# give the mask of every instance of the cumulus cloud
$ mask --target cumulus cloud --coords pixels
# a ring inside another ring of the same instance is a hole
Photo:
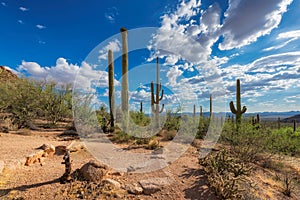
[[[108,74],[106,71],[102,71],[94,69],[91,65],[83,61],[80,66],[76,64],[69,64],[65,58],[58,58],[55,65],[50,67],[46,66],[42,67],[38,63],[34,62],[30,62],[22,61],[22,64],[18,67],[18,71],[26,73],[31,77],[37,80],[42,80],[40,81],[49,80],[54,81],[59,84],[74,83],[76,82],[77,87],[83,89],[90,90],[94,87],[99,87],[103,88],[108,87]],[[115,80],[115,85],[119,85],[119,81]]]
[[[39,24],[38,25],[37,23],[36,28],[41,29],[45,29],[46,27],[46,26]]]
[[[18,20],[18,23],[23,24],[25,23],[21,20]]]
[[[22,7],[19,7],[20,10],[24,12],[29,10],[30,9],[20,6]]]
[[[150,100],[151,94],[150,92],[143,89],[142,89],[138,91],[133,91],[129,93],[130,99],[131,100],[138,102],[149,102]]]
[[[168,85],[173,86],[173,87],[177,85],[177,78],[183,74],[183,71],[179,69],[179,66],[174,66],[170,68],[166,75],[168,79]]]
[[[219,44],[219,48],[222,50],[227,50],[244,46],[256,41],[260,37],[268,34],[275,28],[277,28],[281,20],[282,16],[287,10],[287,6],[291,4],[293,0],[271,0],[267,1],[253,0],[249,1],[245,0],[234,1],[236,0],[229,0],[229,7],[225,13],[225,19],[221,29],[221,34],[224,38],[222,43]]]
[[[1,2],[2,7],[3,6],[7,6],[7,4],[5,2]]]
[[[99,51],[99,54],[98,59],[101,60],[107,60],[107,55],[109,50],[112,50],[114,52],[119,52],[121,49],[121,44],[119,40],[118,39],[114,39],[116,40],[110,42],[104,47]]]

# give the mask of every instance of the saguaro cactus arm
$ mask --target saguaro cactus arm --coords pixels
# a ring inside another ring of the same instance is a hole
[[[237,110],[235,109],[233,101],[231,101],[230,104],[230,109],[233,114],[237,114]]]

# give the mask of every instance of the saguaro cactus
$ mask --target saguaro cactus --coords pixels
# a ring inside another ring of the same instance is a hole
[[[113,53],[110,49],[108,52],[108,73],[109,91],[109,99],[110,117],[110,124],[112,128],[114,127],[115,117],[115,102],[114,85],[114,68]]]
[[[193,117],[197,116],[196,115],[196,105],[194,103],[193,110]]]
[[[140,113],[143,113],[143,102],[141,100],[140,105]]]
[[[128,43],[127,39],[128,33],[126,28],[121,28],[120,30],[122,37],[122,91],[121,96],[122,106],[121,104],[122,112],[125,114],[129,113],[128,112],[129,105],[128,98]]]
[[[240,81],[241,80],[237,79],[236,86],[236,109],[232,100],[230,103],[230,109],[232,113],[236,115],[236,122],[237,128],[239,128],[241,123],[242,115],[243,114],[245,113],[247,109],[246,106],[243,106],[243,108],[241,108],[241,103],[240,86]]]
[[[155,121],[155,125],[158,129],[159,125],[159,113],[163,112],[164,106],[164,104],[162,104],[161,110],[160,107],[160,102],[163,98],[164,94],[164,90],[162,90],[161,82],[160,84],[159,81],[159,60],[157,56],[157,66],[156,71],[157,69],[156,78],[156,97],[154,94],[154,84],[152,80],[151,85],[151,104],[152,112],[154,113]],[[160,95],[159,95],[160,91],[162,92],[160,97]]]
[[[210,94],[210,119],[212,119],[212,94]]]

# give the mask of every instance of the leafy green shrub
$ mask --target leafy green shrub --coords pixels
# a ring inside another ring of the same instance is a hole
[[[145,126],[149,125],[151,121],[149,117],[146,116],[143,112],[135,111],[130,111],[130,116],[133,122],[134,123],[139,126]]]
[[[8,117],[11,119],[12,123],[18,127],[16,128],[31,127],[33,119],[38,118],[45,118],[49,120],[54,124],[59,120],[63,118],[68,118],[72,116],[72,92],[69,85],[59,87],[56,83],[49,83],[45,82],[43,83],[28,79],[24,78],[19,78],[13,81],[2,83],[0,83],[0,112],[9,113]]]

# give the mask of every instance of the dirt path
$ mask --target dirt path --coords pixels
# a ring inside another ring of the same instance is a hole
[[[1,134],[0,141],[0,160],[3,160],[5,164],[4,172],[0,176],[0,199],[54,199],[58,200],[63,199],[68,199],[64,194],[67,188],[70,188],[70,184],[61,185],[58,179],[64,172],[64,165],[61,164],[62,160],[62,155],[56,155],[52,158],[46,158],[44,167],[37,164],[30,166],[24,166],[25,157],[32,153],[34,149],[45,143],[57,146],[67,146],[71,141],[59,141],[57,135],[63,132],[59,130],[50,132],[51,131],[41,133],[35,132],[28,136],[12,134]],[[199,169],[198,160],[198,153],[196,147],[190,147],[180,158],[167,167],[163,169],[148,173],[125,173],[115,179],[123,185],[130,183],[137,183],[138,181],[150,178],[166,178],[171,181],[160,191],[151,195],[133,195],[127,194],[119,199],[216,199],[206,184],[204,172]],[[83,150],[71,154],[73,162],[73,169],[79,168],[94,157],[87,151]]]

